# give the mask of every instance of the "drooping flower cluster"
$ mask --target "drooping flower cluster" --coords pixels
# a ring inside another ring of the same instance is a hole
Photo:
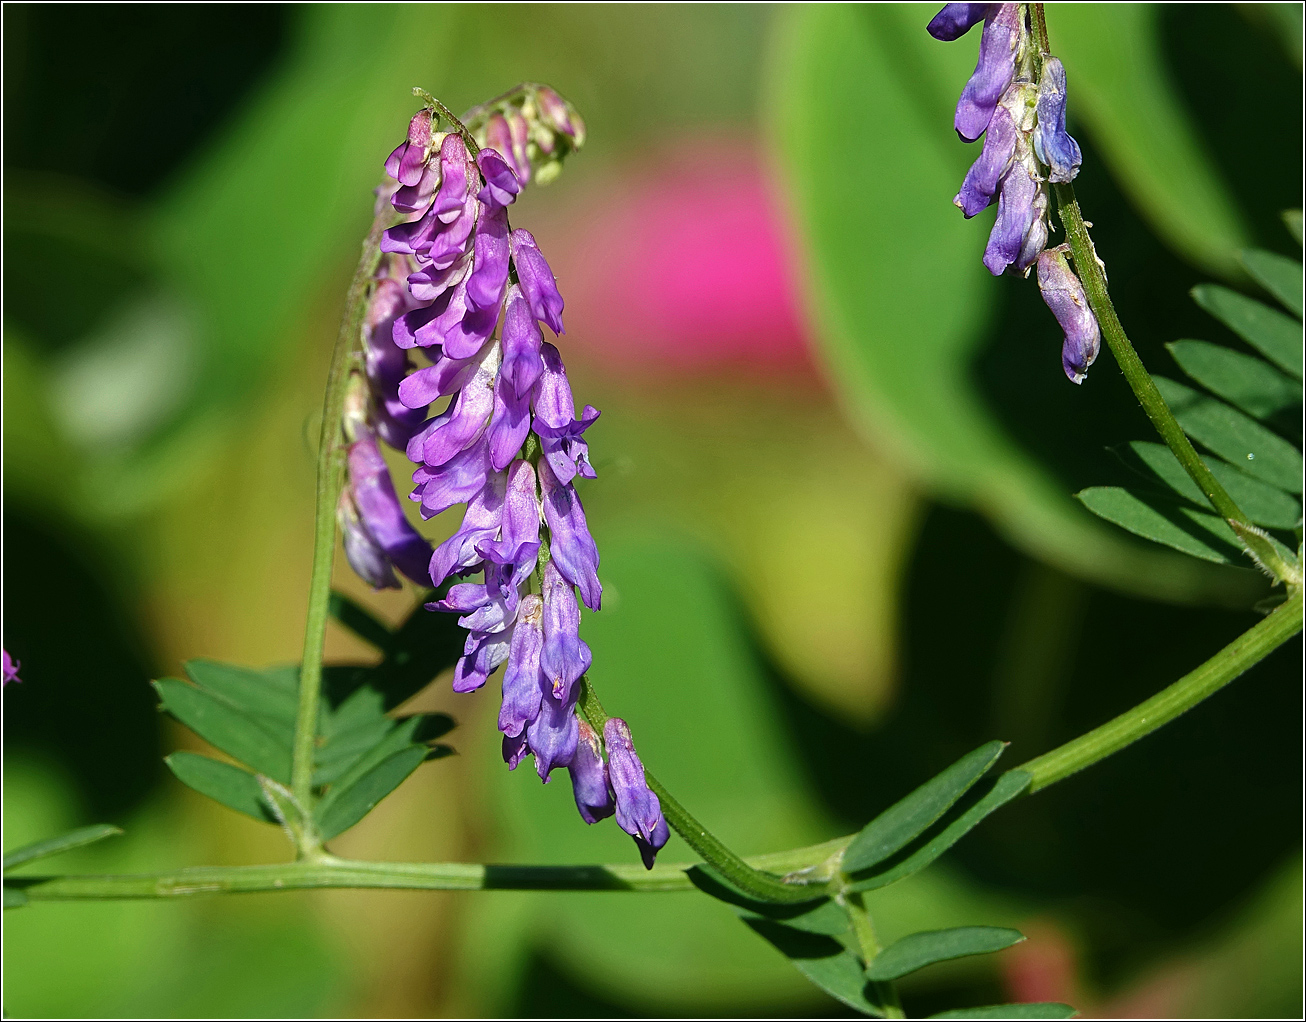
[[[426,519],[462,503],[467,506],[459,530],[433,550],[426,545],[422,581],[437,587],[479,572],[480,581],[457,581],[427,609],[457,613],[469,634],[452,683],[457,692],[473,691],[503,666],[503,700],[499,720],[505,760],[513,769],[529,751],[544,781],[555,767],[569,768],[581,817],[591,823],[615,812],[619,825],[635,838],[647,866],[667,838],[666,825],[622,721],[605,727],[608,756],[576,710],[592,654],[579,635],[579,600],[593,611],[602,605],[598,555],[575,484],[576,477],[595,478],[584,434],[600,413],[588,405],[578,414],[558,347],[544,340],[543,327],[561,336],[564,303],[551,270],[531,233],[510,228],[507,212],[526,180],[554,176],[562,156],[579,145],[585,128],[572,108],[545,86],[526,86],[473,112],[475,137],[436,130],[438,119],[428,106],[411,119],[407,138],[385,162],[395,184],[384,192],[404,221],[384,232],[382,266],[365,323],[366,360],[366,428],[405,452],[416,467],[412,497]],[[350,555],[351,565],[376,586],[382,560],[408,574],[420,551],[401,537],[399,504],[377,499],[384,462],[360,452],[351,433],[349,498],[374,546]],[[421,350],[431,364],[411,371],[410,355]],[[443,398],[445,406],[428,419],[428,411]]]
[[[936,39],[953,41],[983,22],[977,67],[961,93],[953,126],[966,143],[985,137],[981,154],[969,170],[954,201],[968,219],[997,201],[997,212],[984,255],[984,265],[996,276],[1011,268],[1026,276],[1046,249],[1050,231],[1048,182],[1071,182],[1077,174],[1082,160],[1078,143],[1065,131],[1066,75],[1060,60],[1045,54],[1036,59],[1027,22],[1029,4],[947,4],[926,27]],[[1063,365],[1071,381],[1081,383],[1098,350],[1096,321],[1085,303],[1086,319],[1077,316],[1074,336],[1058,308],[1064,306],[1063,298],[1053,296],[1043,285],[1045,275],[1040,265],[1040,289],[1067,333],[1063,347]],[[1059,272],[1048,271],[1047,279],[1057,279],[1056,295],[1068,294]],[[1063,254],[1058,265],[1073,277]]]

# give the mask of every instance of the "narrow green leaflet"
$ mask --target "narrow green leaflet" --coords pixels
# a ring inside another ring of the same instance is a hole
[[[1265,250],[1251,249],[1241,252],[1240,258],[1244,266],[1256,281],[1300,319],[1303,315],[1303,285],[1302,266],[1300,262]]]
[[[330,597],[328,608],[330,614],[343,626],[365,641],[384,652],[390,645],[393,635],[390,629],[359,604],[344,594],[333,591]]]
[[[23,890],[19,888],[10,886],[6,884],[3,889],[3,909],[18,908],[28,904],[29,899]]]
[[[1299,245],[1303,244],[1303,211],[1300,209],[1286,210],[1281,216],[1287,228]]]
[[[991,953],[1005,949],[1026,939],[1018,930],[1003,927],[981,926],[969,926],[910,934],[884,949],[866,969],[866,976],[873,981],[891,981],[938,962],[967,956]]]
[[[1204,284],[1193,288],[1192,296],[1199,305],[1274,363],[1298,379],[1303,375],[1302,327],[1300,323],[1262,303],[1220,285]]]
[[[297,693],[298,671],[292,667],[293,673],[282,671],[261,671],[205,659],[195,659],[186,662],[184,666],[187,675],[193,683],[228,700],[246,713],[257,718],[263,718],[266,726],[286,728],[292,735],[297,709]]]
[[[265,802],[262,791],[255,775],[237,766],[187,751],[179,751],[165,757],[165,762],[176,777],[189,787],[236,811],[261,822],[276,823],[275,819]]]
[[[1255,417],[1264,420],[1302,401],[1302,383],[1288,377],[1261,359],[1220,345],[1198,340],[1179,340],[1166,346],[1186,374],[1213,393]]]
[[[933,1019],[1061,1019],[1073,1017],[1076,1013],[1075,1009],[1069,1005],[1058,1002],[1039,1002],[1037,1003],[1025,1003],[1003,1004],[967,1009],[952,1010],[928,1016]]]
[[[846,1005],[872,1016],[885,1017],[885,1008],[874,1003],[867,997],[871,991],[859,958],[833,937],[800,931],[771,920],[756,918],[744,918],[747,924],[788,958],[800,972],[816,985]]]
[[[968,754],[876,817],[852,841],[843,854],[842,867],[845,873],[858,873],[873,866],[897,852],[932,825],[973,785],[993,766],[1005,747],[1001,741],[992,741]]]
[[[1212,473],[1253,523],[1269,528],[1293,529],[1301,519],[1301,505],[1295,498],[1276,488],[1251,477],[1218,459],[1210,457],[1205,460]],[[1129,468],[1146,478],[1160,482],[1204,510],[1213,511],[1205,496],[1189,476],[1172,452],[1163,444],[1137,441],[1114,451]]]
[[[972,792],[950,819],[945,819],[904,849],[896,856],[882,864],[877,872],[855,877],[850,889],[857,891],[878,889],[911,875],[930,865],[991,813],[1024,792],[1032,777],[1022,770],[1012,769],[1003,774],[982,792]]]
[[[91,844],[112,836],[120,835],[124,832],[118,827],[107,824],[97,824],[79,828],[60,836],[36,842],[5,853],[3,857],[3,871],[8,871],[27,863]]]
[[[1243,471],[1288,492],[1300,493],[1302,489],[1302,454],[1288,442],[1224,403],[1164,377],[1155,376],[1154,381],[1181,426],[1188,435]]]
[[[317,825],[323,840],[328,840],[356,824],[415,770],[427,757],[429,750],[422,746],[409,746],[386,758],[328,799],[324,799],[315,815]]]
[[[273,726],[246,713],[227,700],[209,691],[176,679],[164,679],[153,683],[165,710],[215,747],[252,768],[284,783],[289,783],[291,767],[291,733],[285,729],[269,730]]]
[[[1217,515],[1199,510],[1187,503],[1156,494],[1117,487],[1089,487],[1075,495],[1089,510],[1139,536],[1171,547],[1201,559],[1224,564],[1244,563],[1236,537],[1225,521]]]

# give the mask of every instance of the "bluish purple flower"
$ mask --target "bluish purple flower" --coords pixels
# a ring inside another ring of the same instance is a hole
[[[527,744],[536,761],[536,770],[541,779],[547,782],[554,767],[569,765],[576,751],[579,734],[579,724],[575,709],[575,698],[564,702],[553,698],[546,693],[542,701],[540,713],[526,728]]]
[[[599,416],[599,411],[591,406],[586,406],[579,421],[575,417],[575,407],[565,368],[557,348],[546,342],[542,347],[544,367],[535,402],[536,414],[532,427],[541,440],[543,453],[559,482],[570,483],[577,474],[587,478],[596,478],[588,457],[588,446],[581,435]]]
[[[486,147],[479,151],[476,160],[485,184],[477,196],[481,202],[492,209],[505,207],[513,202],[521,189],[521,184],[508,162],[495,149]]]
[[[954,202],[969,220],[991,204],[1010,165],[1016,149],[1018,128],[1006,103],[1000,103],[996,108],[988,125],[981,154],[968,171]]]
[[[537,492],[535,471],[528,460],[515,461],[508,473],[499,540],[477,543],[478,552],[487,560],[503,566],[510,572],[513,591],[534,571],[540,544],[540,504]]]
[[[574,703],[576,696],[576,683],[592,665],[592,654],[587,644],[579,638],[580,614],[573,588],[558,571],[552,560],[545,566],[543,576],[543,610],[542,614],[543,646],[540,656],[540,667],[546,696],[560,703]]]
[[[21,663],[10,655],[6,650],[1,651],[3,655],[3,676],[0,682],[0,686],[5,685],[11,682],[22,682],[18,676],[18,672],[21,668]]]
[[[976,69],[963,90],[956,109],[954,125],[959,136],[966,141],[975,141],[984,133],[999,101],[1014,77],[1017,51],[1022,32],[1021,4],[1008,3],[991,5],[991,9],[986,13]]]
[[[545,522],[550,530],[552,562],[567,581],[579,588],[582,600],[590,610],[600,610],[602,587],[597,576],[599,553],[589,530],[581,502],[572,485],[559,482],[547,460],[541,459],[538,468]]]
[[[1064,67],[1059,59],[1050,56],[1045,58],[1037,92],[1037,125],[1034,132],[1033,145],[1038,158],[1049,168],[1049,181],[1067,183],[1077,176],[1082,159],[1079,144],[1066,132],[1066,75]]]
[[[610,784],[608,768],[604,761],[598,736],[585,720],[579,720],[577,747],[568,768],[572,780],[573,792],[579,814],[587,824],[593,824],[615,813],[615,803]]]
[[[1001,275],[1009,265],[1016,264],[1025,248],[1027,239],[1039,215],[1040,184],[1024,161],[1016,158],[1004,178],[999,196],[997,214],[983,257],[984,266],[994,275]]]
[[[565,333],[561,317],[564,307],[564,301],[556,285],[556,279],[531,233],[523,229],[512,231],[511,247],[522,290],[536,319],[548,325],[555,335]]]
[[[1039,256],[1037,274],[1039,287],[1045,302],[1053,313],[1064,333],[1062,360],[1065,373],[1072,382],[1079,384],[1083,382],[1087,371],[1097,357],[1100,347],[1100,333],[1098,324],[1079,279],[1070,267],[1066,258],[1067,246],[1061,245],[1045,251]]]
[[[647,786],[643,765],[636,752],[630,730],[623,719],[609,718],[604,727],[604,742],[608,756],[609,777],[615,800],[615,814],[618,825],[635,839],[645,866],[651,870],[659,849],[664,846],[669,837],[669,831],[657,795]]]
[[[503,677],[503,692],[498,724],[500,730],[507,736],[514,737],[521,735],[525,727],[538,717],[544,693],[540,663],[540,656],[544,641],[542,625],[543,601],[536,594],[527,594],[521,598],[517,613],[517,620]]]
[[[495,540],[500,528],[506,491],[506,478],[501,472],[489,475],[481,489],[469,502],[461,525],[455,534],[435,548],[429,567],[431,585],[438,586],[452,574],[470,571],[482,563],[483,558],[478,549],[479,544]]]
[[[978,3],[949,3],[928,23],[927,30],[934,38],[943,41],[952,41],[967,33],[973,26],[983,21],[992,4]]]
[[[388,469],[373,436],[364,435],[349,445],[348,452],[348,485],[342,496],[347,495],[356,511],[360,526],[388,564],[392,564],[418,585],[427,584],[432,547],[407,521],[394,489]],[[375,570],[375,553],[362,551],[366,545],[353,526],[351,513],[346,509],[345,514],[352,522],[346,533],[355,532],[353,548],[369,571],[359,570],[359,574],[377,587],[398,587],[392,572]],[[347,556],[352,545],[346,540]],[[372,579],[385,579],[385,585]]]

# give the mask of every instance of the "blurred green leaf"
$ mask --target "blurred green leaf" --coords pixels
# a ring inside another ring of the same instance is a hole
[[[897,852],[930,827],[988,771],[1001,755],[1005,746],[1003,742],[994,740],[971,752],[876,817],[854,838],[843,854],[842,869],[849,874],[866,870]]]
[[[1175,381],[1156,375],[1154,381],[1181,426],[1188,435],[1244,472],[1288,492],[1302,492],[1302,454],[1288,442],[1224,403],[1204,395]]]
[[[1017,929],[989,926],[969,926],[941,930],[917,932],[901,939],[882,950],[866,969],[866,976],[873,981],[891,981],[935,963],[956,958],[990,953],[1002,950],[1026,939]]]
[[[25,906],[29,900],[24,891],[18,888],[5,885],[3,889],[3,908],[7,909]]]
[[[1296,526],[1301,517],[1301,505],[1296,499],[1276,488],[1251,477],[1217,458],[1207,457],[1206,462],[1212,473],[1253,523],[1270,528],[1290,529]],[[1159,480],[1182,496],[1205,510],[1214,510],[1171,451],[1162,443],[1130,442],[1125,451],[1116,451],[1127,466],[1149,479]]]
[[[162,708],[212,745],[255,770],[283,783],[290,782],[292,731],[265,719],[255,719],[224,698],[194,685],[175,679],[163,679],[153,683],[162,701]]]
[[[123,834],[121,828],[107,824],[96,824],[76,829],[63,835],[29,844],[4,854],[3,859],[3,868],[6,872],[23,864],[95,843],[109,837]]]
[[[1303,268],[1299,261],[1266,250],[1248,249],[1240,253],[1240,258],[1244,266],[1253,278],[1290,311],[1300,319],[1303,314]]]
[[[1135,534],[1199,558],[1219,563],[1234,564],[1244,563],[1237,538],[1225,521],[1216,514],[1202,511],[1187,504],[1158,494],[1143,493],[1119,487],[1089,487],[1076,494],[1089,510]]]
[[[1287,228],[1299,245],[1303,244],[1303,211],[1299,209],[1285,211],[1282,215],[1284,222]]]
[[[261,822],[277,823],[268,807],[261,788],[255,775],[240,767],[187,751],[179,751],[165,757],[165,762],[179,780],[196,791],[236,811]]]
[[[1192,295],[1196,303],[1275,364],[1300,380],[1303,374],[1303,361],[1302,324],[1260,302],[1227,288],[1212,284],[1203,284],[1192,288]]]
[[[323,799],[314,814],[323,840],[328,840],[354,825],[358,822],[412,773],[426,758],[428,750],[421,746],[409,746],[387,757],[347,785],[343,785]]]
[[[1065,64],[1070,85],[1070,117],[1084,120],[1095,144],[1111,168],[1113,177],[1130,195],[1168,244],[1199,266],[1226,277],[1242,275],[1236,254],[1248,245],[1249,235],[1242,213],[1201,142],[1200,135],[1165,68],[1156,6],[1141,4],[1061,4],[1048,9],[1047,20],[1052,50]]]
[[[1179,340],[1166,346],[1185,373],[1212,392],[1259,419],[1266,419],[1302,401],[1302,383],[1290,379],[1261,359],[1220,345],[1198,340]]]
[[[746,924],[785,955],[803,975],[816,985],[843,1003],[857,1010],[873,1016],[884,1016],[884,1008],[866,998],[868,985],[860,959],[839,942],[829,937],[797,930],[767,919],[745,918]]]
[[[1076,1010],[1069,1005],[1058,1002],[1000,1004],[976,1008],[947,1011],[928,1016],[934,1019],[1058,1019],[1074,1017]]]
[[[936,860],[991,813],[1022,793],[1030,783],[1030,775],[1018,769],[1011,769],[1002,774],[993,784],[978,792],[972,791],[961,804],[961,810],[942,820],[896,856],[883,864],[879,872],[855,878],[850,888],[855,891],[874,890],[891,884],[923,869]]]
[[[861,426],[947,499],[970,502],[992,518],[1005,534],[1034,555],[1074,574],[1163,599],[1189,598],[1204,582],[1204,569],[1169,555],[1150,555],[1083,512],[1056,479],[1013,441],[979,395],[970,368],[986,330],[997,286],[981,265],[976,233],[949,202],[965,172],[968,153],[946,129],[947,109],[973,68],[974,48],[940,45],[924,32],[920,11],[909,5],[808,5],[784,10],[777,20],[775,59],[765,108],[792,213],[807,260],[807,307],[834,387]],[[829,159],[829,140],[839,138],[840,159]],[[911,238],[905,246],[871,243],[885,238]],[[948,300],[938,298],[939,281],[947,281]]]

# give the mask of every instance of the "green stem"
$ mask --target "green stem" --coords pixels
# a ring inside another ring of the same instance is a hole
[[[336,507],[343,483],[344,465],[341,421],[349,374],[350,356],[360,336],[369,286],[379,260],[381,235],[394,219],[388,207],[377,215],[364,242],[361,257],[349,288],[344,314],[332,357],[323,409],[318,458],[313,561],[294,738],[292,768],[292,791],[304,809],[312,809],[312,776],[320,695],[323,651],[329,609],[331,576],[336,542]],[[317,849],[301,847],[300,854],[313,854]]]
[[[1252,559],[1278,580],[1295,587],[1301,586],[1301,569],[1286,562],[1266,535],[1254,525],[1207,467],[1169,408],[1127,336],[1110,299],[1105,275],[1098,259],[1072,185],[1057,182],[1054,186],[1060,218],[1073,254],[1075,267],[1100,328],[1129,385],[1155,428],[1190,477],[1215,509],[1228,523]],[[1050,52],[1043,4],[1033,4],[1032,26],[1040,54]]]
[[[1104,725],[1018,767],[1033,776],[1029,791],[1034,792],[1065,778],[1122,749],[1172,720],[1219,690],[1302,630],[1303,618],[1303,595],[1296,590],[1285,603],[1202,665],[1156,695]]]
[[[869,967],[881,950],[874,928],[860,892],[854,892],[842,896],[842,904],[849,917],[865,965]],[[871,987],[875,1003],[883,1007],[886,1018],[905,1018],[896,984],[892,982],[871,982]]]
[[[703,859],[743,892],[762,901],[789,903],[808,901],[824,893],[823,878],[812,878],[816,883],[789,883],[780,877],[754,868],[727,847],[691,815],[646,768],[645,779],[650,789],[657,795],[667,822]],[[582,689],[577,708],[592,728],[601,735],[609,716],[599,702],[587,677],[580,681]]]
[[[251,893],[330,888],[427,890],[514,890],[680,892],[697,890],[685,873],[693,864],[663,864],[646,871],[641,865],[535,866],[456,863],[404,863],[351,861],[324,855],[317,859],[280,864],[226,867],[198,867],[144,874],[5,878],[5,886],[20,889],[30,901],[161,899],[216,894]],[[758,868],[792,870],[818,865],[841,851],[850,838],[842,838],[824,844],[753,858]]]

